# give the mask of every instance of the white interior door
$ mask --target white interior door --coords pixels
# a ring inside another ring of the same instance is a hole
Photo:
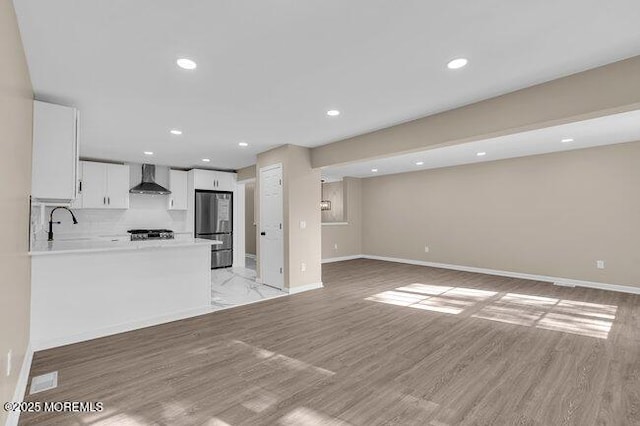
[[[284,285],[284,252],[283,209],[282,166],[280,164],[260,169],[260,258],[259,258],[262,282],[271,286],[282,289]]]

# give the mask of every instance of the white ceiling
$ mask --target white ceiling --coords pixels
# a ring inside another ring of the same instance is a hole
[[[76,105],[82,112],[82,156],[133,162],[149,161],[142,151],[154,151],[153,162],[177,166],[205,165],[200,158],[211,157],[210,167],[238,168],[252,164],[257,153],[284,143],[315,146],[484,99],[569,74],[640,54],[639,0],[550,0],[528,1],[500,0],[471,1],[429,0],[333,0],[311,1],[287,0],[107,0],[14,0],[36,95],[40,99]],[[446,69],[447,60],[462,56],[470,60],[468,67],[454,71]],[[191,72],[179,69],[174,62],[182,56],[194,59],[199,67]],[[343,111],[339,117],[329,118],[324,113],[333,108]],[[168,134],[171,128],[179,128],[185,133],[179,137]],[[241,150],[237,144],[243,139],[251,145]]]
[[[322,168],[322,177],[329,181],[338,180],[346,176],[363,178],[381,175],[408,172],[519,157],[635,141],[640,141],[640,110],[578,122],[488,139],[375,160],[366,161],[337,167]],[[563,144],[562,139],[574,139]],[[485,156],[476,156],[480,152],[485,152]],[[422,165],[415,164],[422,161]],[[378,171],[372,172],[375,167]]]

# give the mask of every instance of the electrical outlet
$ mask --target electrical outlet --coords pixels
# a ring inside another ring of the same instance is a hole
[[[425,245],[424,250],[425,253],[429,253],[430,249],[429,250],[429,246]]]
[[[303,261],[301,264],[301,272],[305,272],[306,270],[306,265]]]
[[[6,375],[7,377],[11,375],[12,367],[12,350],[9,350],[8,354],[7,352],[7,356]]]
[[[597,269],[605,269],[605,261],[603,260],[598,260],[597,259],[596,264]]]
[[[336,242],[334,245],[334,250],[337,250],[338,249],[338,245]]]

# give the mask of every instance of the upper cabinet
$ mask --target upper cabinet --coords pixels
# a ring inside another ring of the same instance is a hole
[[[188,188],[188,172],[180,170],[169,170],[169,189],[171,193],[168,198],[168,210],[187,210],[188,196],[187,198]]]
[[[128,165],[113,164],[87,161],[81,161],[81,172],[82,178],[80,182],[81,194],[80,192],[81,201],[73,204],[78,208],[109,209],[125,209],[129,208],[129,187],[130,181]]]
[[[130,192],[130,169],[128,165],[112,164],[107,164],[107,198],[108,208],[117,209],[129,209]]]
[[[78,135],[78,111],[74,108],[62,106],[38,101],[34,101],[33,122],[32,187],[32,198],[42,201],[70,202],[76,198],[78,178],[77,179],[79,142]]]
[[[231,192],[235,190],[236,182],[236,173],[194,169],[194,188],[197,189],[221,191],[227,191]]]

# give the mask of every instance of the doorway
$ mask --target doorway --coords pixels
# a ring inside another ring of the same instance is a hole
[[[245,225],[245,267],[254,271],[256,271],[256,257],[257,253],[256,248],[257,233],[255,213],[255,178],[254,180],[245,184],[245,213],[244,217]]]

